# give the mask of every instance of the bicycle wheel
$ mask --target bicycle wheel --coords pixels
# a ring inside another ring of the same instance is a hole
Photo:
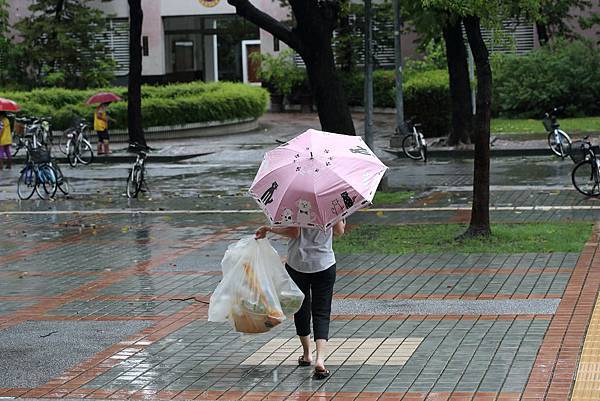
[[[143,178],[143,174],[140,166],[136,164],[132,168],[128,177],[126,190],[128,198],[136,198],[141,188]]]
[[[53,165],[56,173],[56,180],[58,189],[65,195],[69,195],[70,187],[68,181],[64,176],[61,169],[60,168],[57,164]]]
[[[55,170],[51,166],[47,165],[42,165],[38,167],[38,181],[36,187],[36,191],[39,197],[44,200],[47,200],[51,198],[55,195],[57,188],[57,182]]]
[[[548,138],[548,143],[553,153],[559,157],[563,158],[569,155],[570,149],[571,141],[567,134],[562,131],[558,129],[549,133]]]
[[[17,185],[17,194],[21,200],[26,200],[30,198],[36,190],[37,182],[37,178],[34,171],[30,166],[26,166],[21,172]]]
[[[403,139],[402,144],[402,148],[405,155],[411,159],[416,160],[420,160],[422,157],[420,147],[415,139],[414,135],[410,134]]]
[[[70,134],[74,135],[74,131],[73,129],[69,129],[64,132],[62,136],[59,137],[58,141],[58,145],[60,152],[61,152],[65,155],[67,155],[67,144],[69,139],[68,136]]]
[[[92,162],[94,157],[91,145],[90,144],[87,140],[83,139],[82,140],[79,144],[79,151],[77,154],[77,159],[84,165],[86,165]]]
[[[583,160],[574,167],[572,171],[572,182],[577,191],[587,196],[591,197],[600,196],[600,179],[597,168],[597,164],[589,160]]]
[[[76,153],[76,146],[75,142],[71,139],[69,139],[66,145],[67,151],[66,156],[67,154],[67,159],[71,167],[76,167],[76,166],[78,159]]]

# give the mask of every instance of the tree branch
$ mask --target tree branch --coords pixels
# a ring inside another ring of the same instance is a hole
[[[261,28],[267,31],[280,40],[284,42],[299,53],[302,53],[302,43],[298,36],[289,28],[269,15],[261,11],[252,5],[249,0],[227,0],[229,4],[236,8],[236,13]]]
[[[58,22],[60,20],[61,16],[64,6],[64,0],[57,0],[57,4],[55,8],[55,20]]]

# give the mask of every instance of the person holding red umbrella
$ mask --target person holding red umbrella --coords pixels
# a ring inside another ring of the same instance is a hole
[[[0,110],[0,170],[3,169],[3,159],[6,158],[7,160],[7,164],[6,168],[11,170],[12,166],[12,156],[11,151],[12,137],[10,123],[5,112]]]
[[[13,101],[8,99],[0,98],[0,169],[3,169],[3,159],[7,158],[7,169],[12,168],[12,156],[11,152],[12,136],[10,124],[6,114],[6,111],[18,112],[20,109],[19,105]]]
[[[105,154],[110,154],[109,143],[109,133],[108,126],[110,117],[108,115],[108,103],[101,103],[96,109],[94,115],[94,130],[96,131],[98,139],[97,152],[98,155]]]
[[[118,95],[110,92],[101,92],[91,97],[86,101],[86,105],[99,104],[94,113],[94,130],[96,131],[98,138],[97,153],[98,155],[111,153],[109,147],[109,132],[108,128],[109,124],[109,120],[114,122],[115,120],[109,117],[107,108],[110,103],[122,100]]]

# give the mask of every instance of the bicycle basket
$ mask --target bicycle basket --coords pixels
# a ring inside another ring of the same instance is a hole
[[[51,156],[49,151],[45,149],[41,148],[33,148],[35,149],[30,149],[29,153],[30,153],[31,160],[36,163],[47,163],[51,161]]]
[[[545,116],[542,120],[542,122],[547,132],[549,132],[553,131],[552,122],[548,116]]]
[[[19,122],[15,122],[14,125],[14,130],[13,130],[16,135],[23,135],[25,131],[25,125]]]

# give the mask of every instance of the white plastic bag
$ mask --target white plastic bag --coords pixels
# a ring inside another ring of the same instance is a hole
[[[256,240],[252,237],[246,237],[228,247],[221,263],[223,272],[223,278],[212,295],[210,301],[208,316],[208,320],[214,322],[230,322],[236,331],[246,333],[262,333],[268,331],[299,310],[304,298],[303,294],[287,273],[276,250],[272,247],[267,239]]]

